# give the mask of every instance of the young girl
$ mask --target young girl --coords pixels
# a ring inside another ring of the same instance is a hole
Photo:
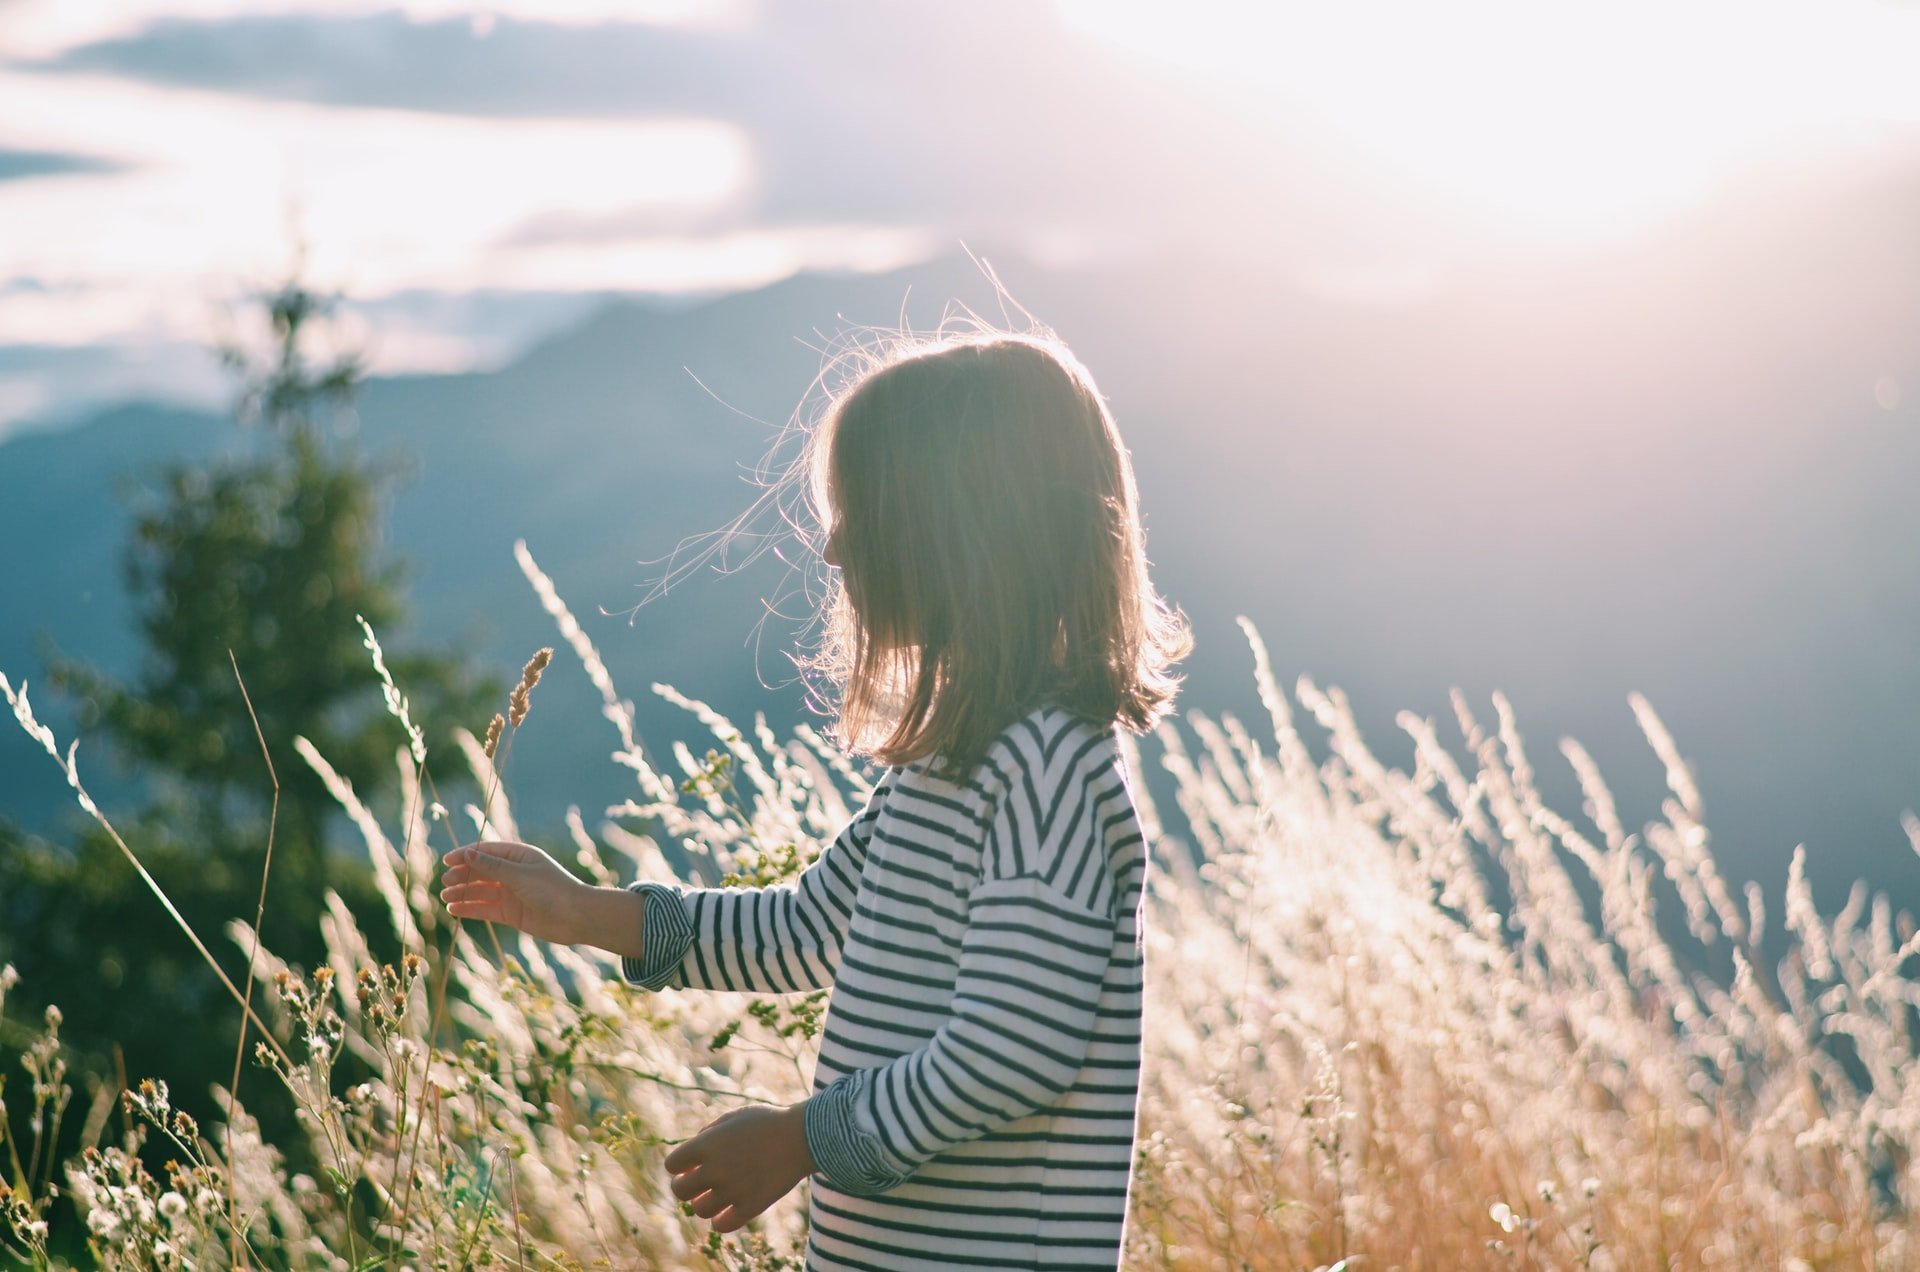
[[[626,890],[589,888],[532,845],[484,841],[449,853],[442,896],[453,916],[504,922],[545,940],[597,946],[622,956],[623,976],[636,985],[771,993],[832,988],[811,1098],[791,1107],[731,1111],[666,1156],[673,1192],[721,1231],[733,1231],[811,1175],[810,1269],[1114,1269],[1119,1259],[1133,1153],[1142,1029],[1141,903],[1147,859],[1114,729],[1145,730],[1169,708],[1188,632],[1149,583],[1130,460],[1090,375],[1053,337],[974,334],[899,349],[841,393],[810,440],[806,460],[834,583],[817,667],[836,690],[838,739],[885,766],[868,804],[793,884],[754,891],[640,882]]]

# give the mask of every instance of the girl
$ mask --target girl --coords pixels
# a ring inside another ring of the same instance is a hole
[[[707,890],[643,881],[626,890],[590,888],[532,845],[484,841],[448,853],[443,898],[453,916],[504,922],[545,940],[594,945],[620,955],[632,984],[770,993],[832,988],[811,1098],[789,1108],[749,1107],[724,1115],[666,1156],[673,1192],[721,1231],[733,1231],[811,1175],[809,1269],[1114,1269],[1121,1248],[1135,1133],[1142,1009],[1141,904],[1147,856],[1114,729],[1146,730],[1169,708],[1189,640],[1183,618],[1160,601],[1148,579],[1132,469],[1109,412],[1084,367],[1052,336],[979,333],[898,348],[836,396],[803,456],[832,582],[823,647],[811,662],[836,692],[838,740],[885,766],[868,804],[791,886]]]

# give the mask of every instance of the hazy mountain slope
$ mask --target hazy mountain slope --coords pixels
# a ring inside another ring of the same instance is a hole
[[[1578,735],[1617,785],[1630,827],[1651,811],[1661,775],[1626,706],[1629,690],[1648,693],[1696,766],[1725,868],[1776,888],[1795,842],[1808,842],[1823,903],[1862,873],[1916,905],[1920,876],[1896,820],[1920,799],[1920,507],[1911,495],[1920,463],[1920,248],[1908,234],[1920,197],[1897,182],[1832,203],[1753,216],[1739,235],[1688,227],[1642,247],[1553,268],[1486,269],[1392,305],[1355,306],[1229,261],[1146,262],[1084,275],[1009,262],[1001,270],[1020,300],[1058,327],[1101,378],[1136,454],[1159,580],[1195,618],[1200,638],[1186,703],[1252,712],[1247,659],[1230,619],[1249,613],[1264,629],[1280,673],[1344,686],[1380,752],[1401,759],[1391,719],[1403,707],[1452,723],[1446,689],[1458,684],[1489,722],[1488,690],[1510,694],[1548,794],[1571,812],[1580,802],[1554,743]],[[997,315],[991,290],[965,260],[946,260],[896,276],[800,279],[686,309],[618,304],[494,374],[376,381],[365,394],[361,427],[369,446],[415,455],[415,475],[392,508],[392,539],[413,565],[413,607],[424,637],[465,640],[507,672],[551,633],[509,555],[523,536],[583,616],[630,696],[665,678],[738,714],[760,706],[796,719],[797,692],[761,690],[754,675],[786,680],[793,624],[770,620],[757,658],[749,643],[763,598],[796,581],[776,561],[736,578],[696,577],[628,622],[592,613],[631,607],[652,571],[636,562],[726,523],[755,493],[738,479],[768,442],[793,409],[820,366],[819,333],[853,323],[932,322],[954,296]],[[0,530],[30,550],[7,556],[0,667],[32,673],[31,630],[106,659],[126,656],[111,592],[120,521],[104,475],[165,435],[204,448],[211,426],[132,409],[64,433],[0,444]],[[539,819],[625,796],[585,679],[568,665],[548,681],[514,758],[513,786]],[[39,822],[64,797],[52,768],[0,733],[0,777],[7,809]],[[1896,410],[1875,401],[1883,379],[1908,386]],[[674,715],[647,707],[642,729],[658,737]]]

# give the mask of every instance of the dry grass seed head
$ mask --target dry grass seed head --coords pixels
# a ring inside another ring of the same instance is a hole
[[[521,680],[510,695],[509,722],[516,728],[523,722],[530,708],[530,692],[538,683],[545,668],[551,660],[553,650],[549,647],[542,647],[524,666]]]

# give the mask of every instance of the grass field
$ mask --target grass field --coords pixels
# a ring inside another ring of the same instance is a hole
[[[1631,701],[1670,786],[1659,818],[1630,833],[1589,757],[1571,740],[1559,747],[1586,795],[1578,815],[1543,805],[1519,727],[1503,698],[1484,721],[1458,696],[1451,744],[1432,720],[1400,717],[1417,748],[1413,774],[1384,768],[1362,740],[1339,690],[1276,685],[1252,640],[1267,722],[1195,714],[1141,742],[1134,763],[1170,770],[1178,807],[1145,809],[1155,840],[1150,898],[1148,1041],[1127,1264],[1144,1269],[1920,1269],[1920,1073],[1913,1064],[1920,1003],[1914,925],[1860,888],[1840,916],[1817,915],[1796,856],[1783,917],[1793,952],[1775,967],[1759,957],[1767,918],[1757,887],[1737,898],[1716,871],[1688,769],[1648,703]],[[409,815],[385,827],[334,783],[363,837],[405,958],[380,966],[342,904],[327,922],[328,967],[287,969],[239,918],[221,935],[253,954],[254,984],[236,989],[264,1019],[244,1046],[299,1098],[318,1174],[292,1173],[237,1101],[221,1124],[202,1127],[175,1110],[160,1074],[120,1096],[147,1140],[168,1140],[161,1178],[104,1133],[116,1092],[73,1110],[97,1146],[56,1165],[27,1143],[0,1154],[0,1243],[22,1265],[48,1266],[47,1183],[72,1191],[100,1265],[132,1268],[799,1267],[805,1192],[792,1194],[744,1239],[716,1240],[666,1192],[663,1149],[742,1100],[792,1101],[805,1095],[821,1001],[630,990],[609,957],[447,919],[432,898],[437,855],[474,832],[517,833],[498,767],[475,735],[457,730],[458,755],[399,753]],[[545,578],[524,554],[521,563],[604,698],[618,757],[637,781],[632,804],[551,849],[596,882],[671,874],[661,842],[692,842],[703,882],[776,883],[796,872],[866,794],[863,779],[816,735],[739,729],[663,686],[715,733],[711,752],[655,762],[633,738],[632,712]],[[57,1041],[23,1054],[39,1125],[52,1126],[65,1105]],[[485,809],[439,810],[421,776],[457,760],[493,792]],[[62,764],[71,759],[7,685],[18,716]],[[350,1054],[369,1081],[336,1080]]]

